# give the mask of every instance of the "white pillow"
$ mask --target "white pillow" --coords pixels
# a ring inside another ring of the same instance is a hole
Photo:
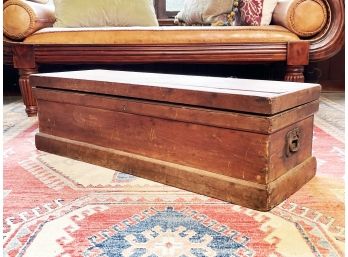
[[[277,4],[278,0],[264,0],[262,11],[261,26],[268,25],[270,25],[272,18],[273,12]]]
[[[199,24],[210,24],[215,22],[218,16],[231,13],[233,6],[233,0],[185,0],[183,9],[177,14],[176,19],[183,22],[188,25]]]

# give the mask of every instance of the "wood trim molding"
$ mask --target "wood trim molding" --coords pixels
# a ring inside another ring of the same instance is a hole
[[[254,63],[267,62],[286,61],[287,57],[287,43],[241,44],[201,44],[179,45],[119,45],[115,46],[105,45],[83,45],[77,46],[73,45],[44,45],[34,46],[35,60],[38,64],[120,64],[145,63],[207,63]]]
[[[13,57],[14,67],[20,69],[33,69],[37,68],[36,58],[35,57],[35,46],[31,45],[18,44],[14,44],[12,45]]]
[[[317,36],[310,41],[309,60],[313,62],[322,61],[330,58],[339,52],[343,46],[344,42],[344,26],[345,28],[344,19],[344,4],[343,0],[325,0],[328,10],[328,22],[326,28]]]
[[[8,44],[4,41],[3,46],[3,63],[4,65],[8,65],[13,66],[13,57],[12,46]]]

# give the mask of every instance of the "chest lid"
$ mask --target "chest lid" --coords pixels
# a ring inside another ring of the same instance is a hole
[[[178,75],[121,71],[101,70],[85,70],[81,71],[36,74],[30,76],[30,83],[32,87],[57,89],[106,95],[180,104],[191,106],[259,114],[260,115],[271,115],[317,100],[320,94],[320,85],[316,84],[240,79],[199,76]]]

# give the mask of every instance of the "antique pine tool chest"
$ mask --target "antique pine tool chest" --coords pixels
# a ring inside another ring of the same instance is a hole
[[[320,85],[286,82],[246,80],[222,78],[99,70],[80,71],[40,74],[30,76],[30,83],[35,89],[39,112],[39,132],[36,136],[36,145],[39,150],[95,164],[212,197],[258,210],[269,210],[284,200],[299,189],[316,174],[316,159],[312,155],[313,115],[318,109],[318,100],[320,93]]]

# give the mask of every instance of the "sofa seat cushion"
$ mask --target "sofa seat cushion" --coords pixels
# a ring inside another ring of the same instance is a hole
[[[274,42],[287,42],[300,40],[297,35],[282,27],[275,25],[269,26],[249,26],[227,27],[200,27],[196,26],[190,27],[171,26],[163,27],[114,27],[92,28],[46,28],[38,31],[25,39],[23,43],[34,44],[126,44],[187,44],[212,43],[210,44],[233,43]]]

